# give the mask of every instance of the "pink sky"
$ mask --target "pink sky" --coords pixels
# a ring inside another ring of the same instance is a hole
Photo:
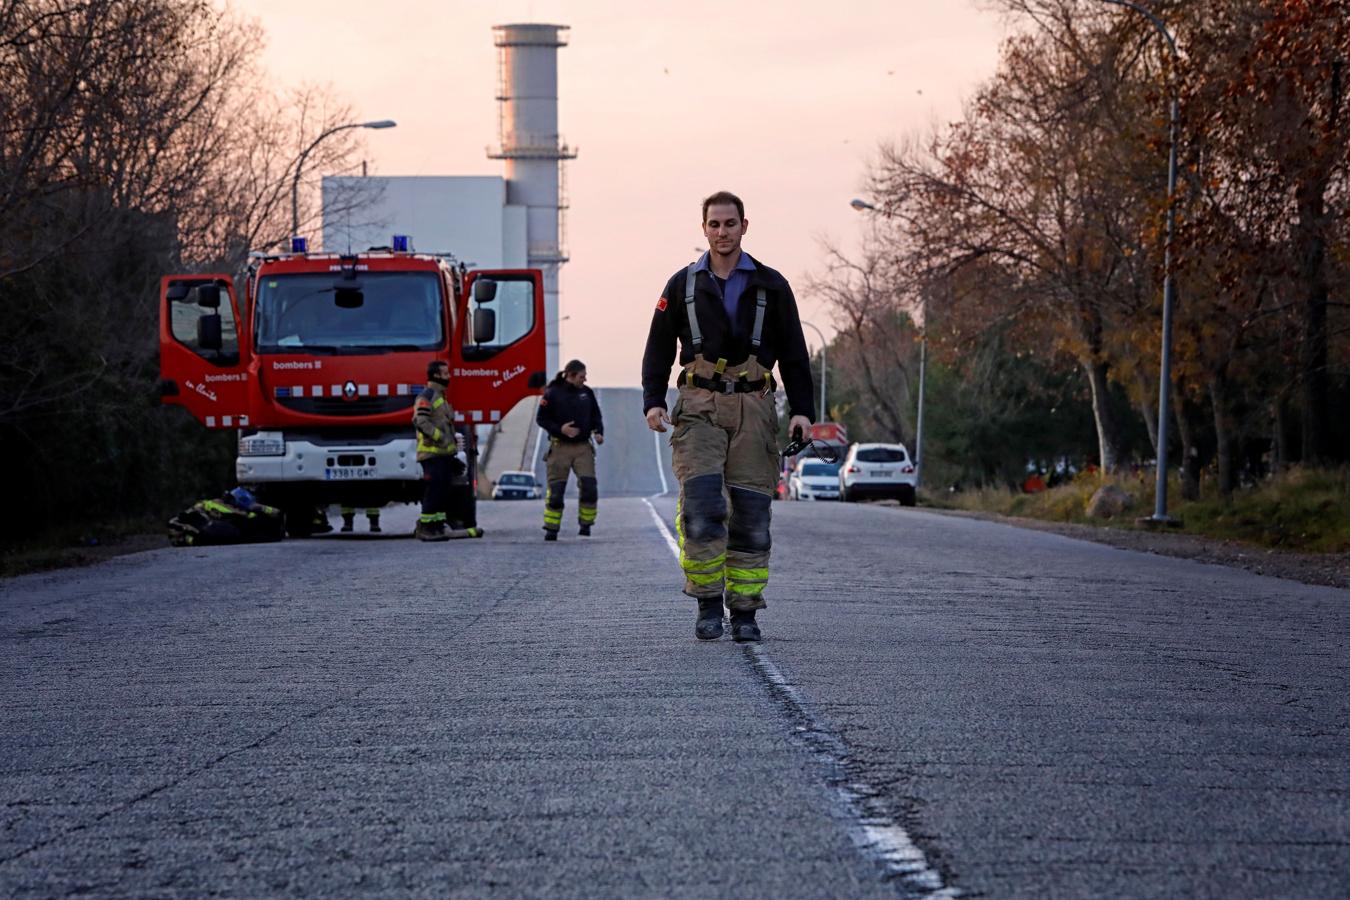
[[[881,142],[928,130],[959,115],[962,102],[994,68],[1005,23],[969,0],[844,0],[840,2],[717,2],[645,3],[404,0],[384,7],[341,0],[229,0],[234,9],[259,20],[269,37],[263,60],[277,84],[327,83],[364,119],[393,118],[399,127],[367,135],[371,175],[501,174],[500,163],[486,158],[485,147],[496,142],[496,57],[491,25],[533,21],[570,25],[570,45],[559,51],[560,131],[581,156],[568,164],[568,262],[561,275],[561,358],[582,358],[598,386],[636,386],[650,314],[666,279],[701,247],[699,199],[716,189],[730,189],[744,198],[750,225],[744,248],[794,282],[803,316],[829,335],[833,330],[827,311],[802,289],[803,276],[821,265],[820,236],[852,246],[863,223],[847,202],[860,193],[867,161]],[[808,345],[820,344],[808,328]]]

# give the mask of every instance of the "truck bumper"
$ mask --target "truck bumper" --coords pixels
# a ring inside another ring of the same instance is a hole
[[[331,484],[388,481],[421,481],[421,471],[416,459],[416,442],[414,438],[398,438],[378,443],[317,443],[307,440],[286,440],[284,454],[277,456],[239,456],[236,461],[236,475],[240,484],[255,485],[322,482]]]

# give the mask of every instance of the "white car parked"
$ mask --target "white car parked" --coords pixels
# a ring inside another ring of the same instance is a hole
[[[856,443],[851,445],[840,467],[838,479],[840,500],[853,501],[870,497],[884,497],[898,499],[902,505],[913,506],[916,502],[917,479],[914,466],[904,446],[900,444],[870,443]]]
[[[817,459],[803,458],[796,463],[788,479],[788,489],[790,500],[837,500],[839,496],[839,464],[825,462]]]
[[[492,499],[496,500],[517,499],[541,499],[543,490],[532,473],[524,471],[506,471],[501,474],[495,483],[492,494]]]

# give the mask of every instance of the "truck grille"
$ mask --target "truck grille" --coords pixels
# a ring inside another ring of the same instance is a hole
[[[412,408],[416,398],[410,395],[394,396],[359,397],[349,400],[338,397],[300,398],[279,397],[275,401],[284,408],[305,414],[331,416],[369,416],[391,413]]]

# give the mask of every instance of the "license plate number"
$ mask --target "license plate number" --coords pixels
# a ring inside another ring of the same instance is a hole
[[[872,470],[871,475],[877,478],[887,478],[892,477],[893,473],[889,470]]]
[[[325,469],[325,480],[351,480],[372,479],[376,478],[376,469],[372,467],[331,467]]]

